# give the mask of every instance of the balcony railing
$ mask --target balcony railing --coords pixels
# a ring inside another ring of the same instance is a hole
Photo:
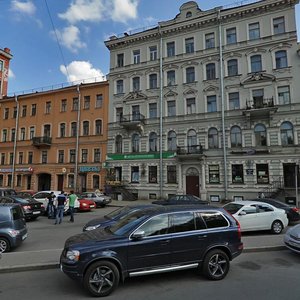
[[[34,137],[32,138],[32,142],[33,146],[40,147],[50,147],[52,143],[52,138],[47,136],[42,136],[44,137]]]
[[[136,114],[123,115],[119,116],[119,121],[120,125],[127,129],[143,130],[142,129],[142,125],[144,125],[145,121],[145,116],[139,113],[134,113]]]
[[[247,100],[246,103],[246,109],[256,109],[267,108],[274,107],[274,101],[273,97],[269,98],[261,98],[257,97],[257,98],[251,100]]]
[[[177,155],[188,155],[199,154],[203,154],[203,147],[200,145],[192,145],[194,146],[177,147],[177,152],[176,150]]]

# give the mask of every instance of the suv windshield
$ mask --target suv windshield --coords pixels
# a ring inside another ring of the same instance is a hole
[[[124,206],[126,207],[122,207],[113,211],[106,215],[105,214],[105,218],[111,220],[117,217],[117,216],[125,214],[130,211],[130,207]]]

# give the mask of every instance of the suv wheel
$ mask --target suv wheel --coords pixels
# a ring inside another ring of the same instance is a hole
[[[203,267],[203,272],[206,277],[211,280],[220,280],[224,278],[227,274],[229,270],[230,262],[229,264],[229,259],[227,255],[224,251],[217,249],[208,252],[204,260]]]
[[[5,252],[9,252],[10,248],[10,246],[9,242],[6,238],[2,237],[0,237],[0,253]]]
[[[282,232],[283,228],[283,224],[280,222],[282,221],[276,220],[272,223],[271,229],[272,233],[276,234],[280,234]]]
[[[84,277],[84,287],[94,296],[102,297],[108,295],[114,291],[117,287],[119,282],[120,274],[119,276],[119,271],[115,264],[108,261],[100,261],[91,265],[87,270]]]

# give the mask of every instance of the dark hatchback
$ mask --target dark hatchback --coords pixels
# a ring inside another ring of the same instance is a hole
[[[155,205],[128,215],[118,221],[110,227],[101,228],[75,235],[66,240],[60,259],[61,270],[70,277],[81,281],[85,289],[94,296],[108,296],[118,285],[120,280],[130,277],[193,268],[200,269],[207,278],[213,280],[223,279],[229,271],[230,261],[241,253],[243,248],[239,224],[231,215],[221,208],[206,206],[159,206]]]
[[[26,221],[27,220],[34,220],[38,218],[39,216],[44,214],[45,210],[45,209],[42,203],[29,196],[25,197],[20,196],[16,195],[12,195],[8,196],[4,196],[0,197],[0,203],[12,203],[19,204],[23,209]]]
[[[197,204],[195,205],[202,204],[208,204],[208,201],[200,199],[199,197],[192,195],[188,194],[185,194],[181,195],[174,195],[170,197],[166,200],[157,200],[152,202],[152,204],[163,205],[184,205]]]

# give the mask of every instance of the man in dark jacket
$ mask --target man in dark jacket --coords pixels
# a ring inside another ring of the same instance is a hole
[[[65,203],[67,199],[66,194],[65,196],[64,191],[61,191],[61,194],[58,195],[56,199],[56,218],[55,225],[59,223],[60,225],[61,223],[63,218],[64,210]]]

